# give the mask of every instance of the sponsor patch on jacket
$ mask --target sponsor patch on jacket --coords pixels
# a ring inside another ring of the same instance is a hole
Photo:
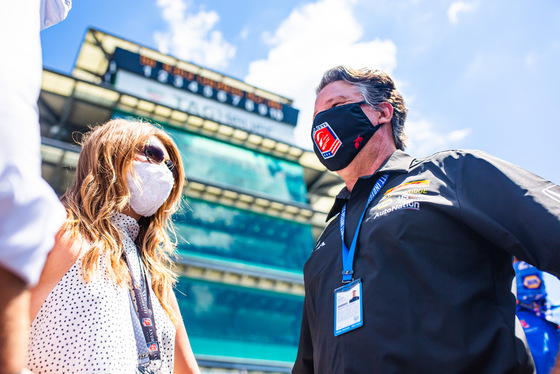
[[[403,192],[405,191],[409,193],[414,193],[411,189],[416,191],[417,190],[419,191],[415,193],[425,193],[425,189],[430,185],[430,180],[422,180],[418,181],[415,181],[403,183],[388,190],[384,194],[385,196],[399,192]]]
[[[324,159],[332,158],[337,152],[340,147],[341,143],[339,138],[327,122],[325,122],[315,128],[313,135],[313,139],[315,144],[320,151]]]
[[[371,209],[369,215],[368,220],[371,218],[376,219],[386,215],[392,212],[403,209],[407,209],[420,210],[420,201],[412,199],[405,198],[403,199],[398,199],[398,201],[394,202],[393,199],[389,199],[384,203],[380,203],[381,206],[377,206],[377,209]]]
[[[398,210],[405,209],[420,210],[420,204],[424,199],[421,197],[429,192],[427,188],[430,184],[430,180],[425,180],[413,181],[400,184],[390,189],[385,192],[377,205],[371,209],[369,214],[368,219],[376,219]]]
[[[533,275],[529,275],[524,277],[523,280],[523,284],[526,288],[531,289],[538,289],[541,285],[541,281],[540,277],[534,274]]]

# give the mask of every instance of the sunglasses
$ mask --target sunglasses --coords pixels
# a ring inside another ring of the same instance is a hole
[[[145,145],[144,149],[144,153],[147,160],[151,163],[159,164],[164,163],[173,174],[175,180],[177,176],[177,171],[173,162],[164,156],[164,152],[158,145],[152,144],[150,140],[148,140]]]

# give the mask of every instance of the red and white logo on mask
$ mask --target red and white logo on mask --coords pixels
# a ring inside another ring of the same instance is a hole
[[[314,129],[313,138],[315,144],[320,151],[324,159],[330,158],[334,156],[338,150],[341,144],[341,142],[339,138],[326,121]]]

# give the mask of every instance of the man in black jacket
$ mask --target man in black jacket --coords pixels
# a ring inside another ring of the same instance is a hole
[[[513,165],[480,151],[445,151],[419,160],[402,152],[405,145],[404,126],[407,110],[390,77],[383,72],[337,67],[326,72],[317,90],[312,136],[317,157],[330,170],[340,175],[347,186],[337,196],[328,218],[334,217],[322,234],[304,269],[306,291],[299,348],[293,373],[382,373],[475,373],[479,374],[534,373],[533,363],[515,318],[515,296],[510,292],[513,278],[512,257],[516,256],[556,276],[560,275],[560,187]],[[344,302],[355,289],[361,302],[351,304]]]

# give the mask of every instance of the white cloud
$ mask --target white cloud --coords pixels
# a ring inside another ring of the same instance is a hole
[[[247,39],[250,33],[250,30],[248,26],[245,26],[242,30],[239,36],[240,39]]]
[[[540,58],[540,56],[534,51],[529,51],[525,56],[525,65],[529,68],[534,67]]]
[[[420,157],[429,155],[435,152],[446,149],[452,149],[470,134],[471,129],[456,130],[445,134],[439,133],[435,130],[433,124],[426,120],[407,120],[405,127],[405,131],[408,136],[408,146],[406,150],[409,154]]]
[[[556,60],[556,56],[560,50],[560,42],[556,41],[553,41],[543,48],[539,49],[533,49],[533,48],[526,53],[524,59],[525,66],[528,68],[537,68],[537,64],[545,63],[548,61],[552,61]]]
[[[362,40],[363,30],[352,13],[352,6],[357,0],[320,0],[315,3],[307,4],[293,10],[274,32],[262,34],[263,40],[271,47],[266,59],[255,61],[250,64],[248,74],[245,79],[247,82],[294,99],[294,106],[300,110],[299,125],[296,130],[296,140],[300,146],[310,147],[309,131],[311,123],[315,94],[314,90],[324,71],[332,67],[343,64],[359,68],[365,66],[383,70],[390,74],[396,66],[396,46],[392,41],[376,39],[370,40]]]
[[[222,69],[226,67],[231,59],[235,56],[236,48],[225,40],[222,33],[214,29],[220,18],[216,12],[202,10],[197,13],[188,12],[191,3],[184,0],[158,0],[157,4],[162,10],[162,17],[168,24],[168,30],[164,32],[154,32],[154,38],[161,53],[169,53],[179,58],[199,64],[209,68]]]
[[[451,4],[448,10],[448,17],[449,21],[453,24],[457,24],[459,20],[459,15],[462,13],[472,12],[477,8],[476,4],[460,1]]]

